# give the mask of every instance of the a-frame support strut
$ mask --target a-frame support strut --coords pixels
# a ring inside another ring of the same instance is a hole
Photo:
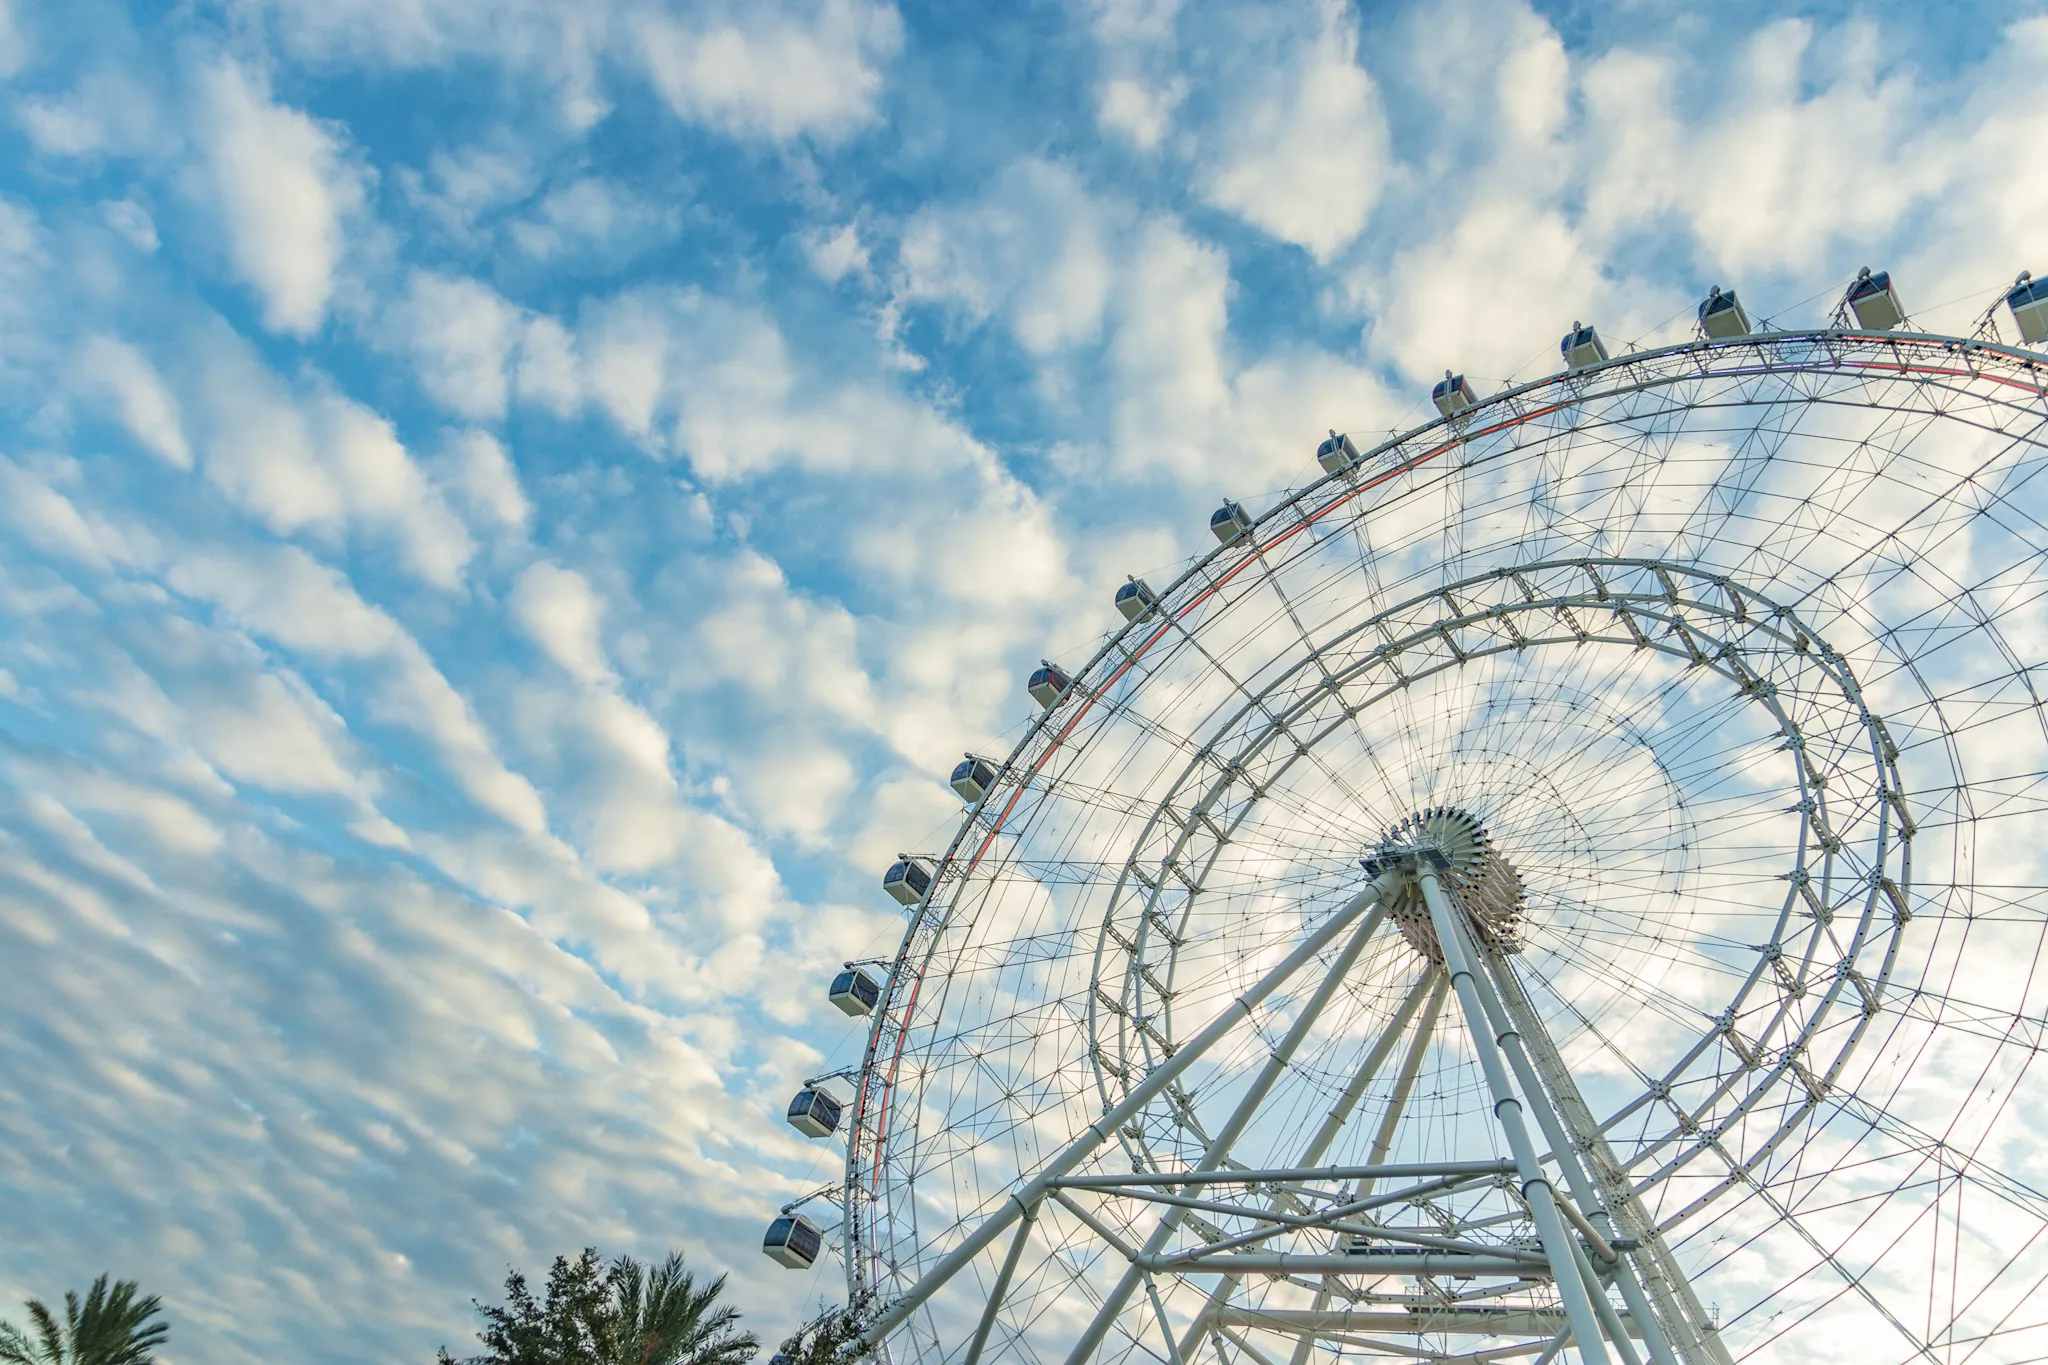
[[[1511,1087],[1494,1031],[1490,1028],[1466,949],[1461,911],[1453,907],[1432,864],[1424,857],[1414,873],[1436,934],[1488,1088],[1494,1100],[1493,1110],[1519,1172],[1523,1192],[1584,1365],[1609,1365],[1602,1320],[1591,1299],[1605,1291],[1596,1283],[1590,1291],[1582,1279],[1574,1246],[1523,1119],[1522,1104]]]
[[[1243,1334],[1246,1328],[1293,1334],[1298,1365],[1316,1342],[1374,1346],[1354,1333],[1400,1323],[1399,1314],[1328,1307],[1331,1286],[1357,1276],[1505,1276],[1553,1286],[1562,1308],[1461,1308],[1475,1296],[1444,1300],[1439,1331],[1537,1335],[1527,1346],[1464,1352],[1461,1361],[1536,1351],[1547,1361],[1574,1347],[1583,1365],[1658,1365],[1728,1365],[1728,1358],[1667,1251],[1640,1232],[1641,1216],[1561,1058],[1506,960],[1449,882],[1445,862],[1426,844],[1380,861],[1374,879],[1236,1003],[1174,1053],[871,1325],[866,1339],[876,1342],[1013,1223],[1020,1223],[967,1349],[964,1365],[980,1361],[1042,1199],[1050,1197],[1118,1251],[1127,1268],[1072,1347],[1066,1365],[1088,1365],[1137,1290],[1150,1302],[1170,1365],[1196,1365],[1204,1339],[1259,1357]],[[1388,915],[1390,905],[1425,907],[1444,966],[1418,979],[1294,1168],[1266,1171],[1229,1163],[1229,1154]],[[1122,1175],[1069,1174],[1134,1112],[1349,928],[1328,969],[1190,1171]],[[1512,1162],[1385,1166],[1405,1096],[1429,1047],[1439,1006],[1454,993]],[[1346,1222],[1366,1210],[1414,1192],[1372,1197],[1372,1181],[1382,1174],[1424,1179],[1414,1193],[1499,1177],[1513,1171],[1541,1248],[1430,1234],[1404,1224]],[[1409,1031],[1421,1014],[1366,1167],[1321,1167],[1320,1162],[1366,1089]],[[1086,1191],[1166,1205],[1141,1246],[1126,1242],[1070,1196]],[[1320,1277],[1313,1309],[1232,1308],[1233,1289],[1245,1276]],[[1265,1227],[1171,1249],[1190,1209],[1252,1217]],[[1168,1315],[1167,1289],[1203,1273],[1222,1276],[1177,1341]],[[1314,1227],[1372,1243],[1324,1252],[1262,1249],[1257,1243]],[[1215,1183],[1266,1191],[1266,1206],[1217,1203],[1201,1189]],[[1307,1193],[1321,1212],[1298,1213],[1289,1184],[1335,1181],[1337,1195]],[[1360,1303],[1404,1303],[1399,1297],[1345,1292]],[[1550,1150],[1543,1158],[1528,1125],[1531,1118]]]

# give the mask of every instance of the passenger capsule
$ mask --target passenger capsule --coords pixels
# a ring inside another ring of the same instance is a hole
[[[1868,267],[1862,267],[1845,295],[1845,300],[1861,326],[1875,330],[1889,330],[1904,320],[1905,315],[1887,272],[1872,273]]]
[[[1127,621],[1135,621],[1148,614],[1158,606],[1158,598],[1143,580],[1133,578],[1117,589],[1114,599],[1116,607]]]
[[[1749,317],[1733,291],[1724,292],[1716,285],[1698,308],[1698,320],[1703,331],[1708,338],[1723,339],[1748,335],[1752,329]]]
[[[849,1017],[862,1017],[871,1013],[879,1001],[881,989],[878,981],[862,968],[850,965],[832,979],[828,993],[829,1001]]]
[[[1071,678],[1055,665],[1046,663],[1030,675],[1027,685],[1028,694],[1043,707],[1049,709],[1059,702],[1071,685]]]
[[[2005,301],[2010,309],[2023,340],[2033,344],[2048,340],[2048,279],[2034,281],[2029,272],[2021,272],[2014,287],[2006,294]]]
[[[1361,463],[1362,457],[1347,435],[1338,433],[1333,430],[1328,438],[1319,445],[1317,452],[1318,465],[1327,473],[1339,473],[1356,467]]]
[[[1235,501],[1226,500],[1212,515],[1209,528],[1222,545],[1233,544],[1251,531],[1252,521],[1248,513]]]
[[[913,906],[919,903],[931,886],[931,875],[920,859],[905,857],[892,865],[884,875],[883,888],[903,906]]]
[[[1446,418],[1456,417],[1473,406],[1477,401],[1475,393],[1464,377],[1447,369],[1443,380],[1436,384],[1432,391],[1432,399],[1439,412]]]
[[[1574,371],[1604,362],[1609,359],[1609,354],[1594,327],[1575,321],[1572,330],[1561,340],[1560,349],[1568,369]]]
[[[764,1240],[763,1249],[770,1258],[788,1268],[807,1269],[814,1264],[823,1246],[823,1234],[817,1225],[801,1215],[785,1214],[772,1221]]]
[[[786,1114],[788,1124],[810,1137],[827,1137],[837,1130],[843,1108],[840,1102],[818,1087],[806,1085],[791,1101]]]
[[[997,770],[988,760],[969,754],[951,772],[950,785],[962,799],[970,803],[979,802],[996,781]]]

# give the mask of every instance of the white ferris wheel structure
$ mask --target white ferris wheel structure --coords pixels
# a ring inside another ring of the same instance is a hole
[[[1032,676],[1041,714],[1007,758],[967,757],[953,775],[967,808],[951,844],[900,860],[885,883],[911,916],[897,952],[834,981],[833,1001],[868,1024],[860,1065],[804,1087],[790,1122],[847,1144],[843,1180],[775,1220],[766,1249],[787,1265],[838,1255],[870,1341],[895,1365],[996,1362],[1314,1365],[1336,1356],[1388,1361],[1723,1365],[1734,1360],[2000,1362],[2048,1359],[2047,1089],[2035,1075],[2048,973],[2048,395],[2048,292],[2022,276],[1966,338],[1916,331],[1886,275],[1862,272],[1825,328],[1777,331],[1716,289],[1688,342],[1611,356],[1593,328],[1573,324],[1560,373],[1483,398],[1454,373],[1435,389],[1439,419],[1370,447],[1334,433],[1318,454],[1322,477],[1257,514],[1229,502],[1211,520],[1218,544],[1158,589],[1135,579],[1116,594],[1122,623],[1085,662]]]

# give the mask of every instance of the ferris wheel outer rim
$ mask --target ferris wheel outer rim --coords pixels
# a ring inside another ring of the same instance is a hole
[[[1988,356],[2035,374],[2048,366],[2048,355],[2000,342],[1930,333],[1824,328],[1749,333],[1735,338],[1696,339],[1623,355],[1581,369],[1561,371],[1503,389],[1456,415],[1436,418],[1375,444],[1352,469],[1321,474],[1253,518],[1249,533],[1197,555],[1157,596],[1150,610],[1108,632],[1059,699],[1034,717],[998,770],[1011,788],[1003,810],[986,828],[979,849],[963,871],[955,873],[957,856],[1001,787],[995,785],[964,811],[960,826],[935,864],[931,887],[913,908],[863,1048],[860,1082],[851,1109],[841,1204],[849,1301],[863,1297],[871,1287],[860,1283],[859,1232],[860,1156],[880,1045],[921,930],[932,929],[927,963],[944,922],[930,919],[941,887],[974,871],[1023,792],[1018,765],[1044,738],[1061,711],[1070,713],[1028,767],[1035,774],[1093,707],[1095,691],[1119,678],[1171,625],[1161,618],[1184,616],[1270,548],[1365,492],[1396,479],[1472,441],[1558,410],[1576,401],[1668,387],[1686,380],[1757,374],[1835,373],[1847,369],[1840,354],[1788,364],[1763,364],[1752,370],[1700,366],[1642,376],[1635,382],[1588,394],[1593,379],[1679,360],[1754,351],[1767,355],[1795,345],[1929,351]],[[2048,386],[1970,367],[1948,368],[1895,362],[1858,366],[1876,378],[1981,380],[2020,390],[2048,405]],[[1573,389],[1571,396],[1503,422],[1481,425],[1486,417],[1547,389]],[[1273,540],[1261,541],[1258,531],[1331,488],[1340,492]],[[1095,689],[1082,686],[1128,637],[1149,629],[1150,637]],[[1453,433],[1419,454],[1362,478],[1372,461],[1435,432]],[[883,1139],[906,1027],[897,1027],[898,1048],[880,1092],[875,1152]],[[1183,589],[1234,553],[1238,564],[1185,602],[1175,603]],[[904,1008],[905,1024],[921,993],[923,969],[912,980]]]

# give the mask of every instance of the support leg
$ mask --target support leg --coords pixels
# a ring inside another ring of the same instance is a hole
[[[1581,1280],[1567,1230],[1555,1206],[1552,1188],[1540,1165],[1523,1120],[1522,1107],[1509,1082],[1476,987],[1457,917],[1464,913],[1451,905],[1434,869],[1425,863],[1416,875],[1487,1084],[1495,1100],[1494,1111],[1518,1167],[1527,1199],[1584,1365],[1609,1365],[1599,1319],[1585,1283]]]
[[[1575,1148],[1589,1162],[1621,1235],[1638,1241],[1638,1250],[1627,1254],[1616,1282],[1634,1315],[1661,1328],[1656,1337],[1645,1337],[1660,1365],[1668,1357],[1656,1354],[1656,1344],[1685,1365],[1731,1365],[1733,1361],[1648,1214],[1631,1191],[1625,1174],[1511,968],[1495,957],[1487,973],[1498,991],[1502,1008],[1527,1047],[1529,1063],[1536,1072]]]
[[[1506,964],[1468,932],[1461,916],[1453,916],[1462,952],[1474,966],[1473,983],[1496,1043],[1514,1071],[1528,1105],[1551,1149],[1580,1213],[1601,1238],[1613,1240],[1613,1223],[1581,1160],[1582,1143],[1575,1141],[1552,1101],[1552,1093],[1532,1061],[1525,1043],[1530,1033],[1543,1033],[1542,1042],[1549,1053],[1547,1034],[1530,1009],[1513,1019],[1504,1003]],[[1617,1264],[1615,1280],[1643,1336],[1654,1365],[1680,1365],[1631,1266],[1624,1261]],[[1603,1307],[1605,1296],[1588,1273],[1588,1286]],[[1631,1357],[1634,1349],[1621,1340],[1617,1348]]]
[[[989,1295],[988,1301],[962,1365],[977,1365],[1038,1214],[1038,1206],[1034,1205],[1022,1213],[1018,1229]]]

